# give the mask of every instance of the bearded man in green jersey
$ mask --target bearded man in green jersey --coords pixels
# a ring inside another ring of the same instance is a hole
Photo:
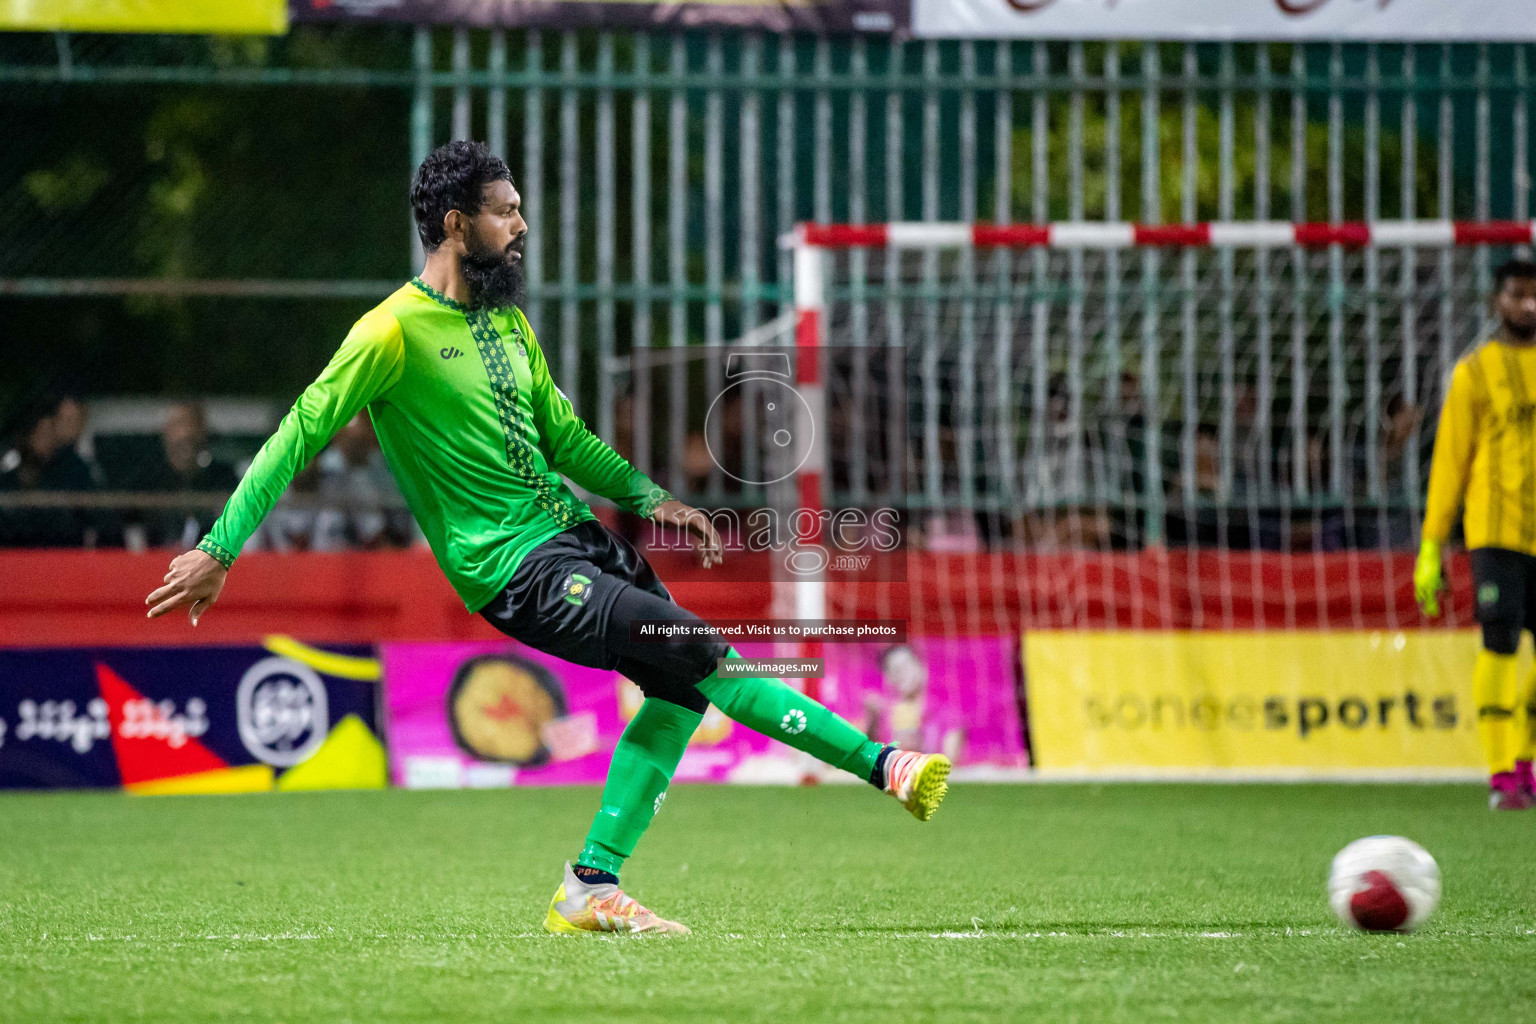
[[[162,585],[146,598],[151,619],[185,606],[194,624],[216,601],[239,551],[294,477],[355,414],[366,407],[390,467],[439,564],[469,610],[522,643],[582,665],[618,670],[639,685],[646,697],[616,745],[599,813],[547,911],[544,927],[556,933],[633,932],[686,933],[686,927],[647,910],[618,888],[618,872],[657,811],[688,742],[710,702],[735,720],[867,780],[896,798],[921,821],[931,816],[947,792],[948,759],[880,745],[815,701],[777,680],[721,675],[718,662],[738,654],[721,641],[634,642],[628,625],[634,620],[701,622],[675,603],[639,551],[600,525],[563,477],[635,514],[688,532],[706,567],[722,561],[721,543],[708,518],[673,498],[588,430],[553,381],[535,335],[520,309],[522,247],[527,228],[507,165],[480,143],[455,142],[435,150],[418,170],[411,189],[413,211],[427,257],[422,273],[360,319],[315,382],[304,391],[259,453],[214,526],[195,549],[174,558]]]

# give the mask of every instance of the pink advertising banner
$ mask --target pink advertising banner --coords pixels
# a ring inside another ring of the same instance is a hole
[[[616,672],[578,667],[511,641],[384,644],[382,654],[388,741],[393,782],[408,788],[471,788],[537,785],[602,784],[616,740],[643,698],[638,688]],[[898,648],[868,644],[826,645],[827,677],[819,681],[821,698],[833,709],[884,741],[945,751],[956,760],[959,776],[1023,768],[1027,763],[1017,697],[1016,651],[1005,638],[929,638]],[[711,706],[674,777],[682,782],[797,783],[820,768],[789,748],[728,719]],[[773,656],[772,645],[738,644],[745,657]]]

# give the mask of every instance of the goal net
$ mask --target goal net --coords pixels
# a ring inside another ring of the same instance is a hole
[[[829,369],[827,403],[853,425],[881,420],[859,410],[895,386],[904,401],[900,445],[876,444],[861,430],[829,431],[818,493],[828,509],[867,505],[873,493],[907,509],[907,579],[900,584],[827,583],[827,616],[904,616],[920,634],[1017,634],[1019,628],[1386,628],[1418,623],[1411,599],[1411,567],[1443,385],[1456,359],[1487,335],[1491,270],[1516,247],[1531,243],[1531,225],[1395,222],[1370,225],[1227,224],[1150,228],[1111,224],[1000,228],[937,224],[802,228],[794,237],[799,343],[902,351],[903,380],[841,380]],[[1449,622],[1467,622],[1468,608],[1452,603]],[[852,360],[855,376],[872,363]]]

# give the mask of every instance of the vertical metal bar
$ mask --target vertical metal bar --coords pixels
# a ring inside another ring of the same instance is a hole
[[[792,229],[800,216],[796,201],[798,196],[795,120],[796,95],[794,87],[797,60],[794,35],[781,34],[778,46],[778,75],[783,84],[778,93],[776,139],[778,161],[776,171],[777,204],[777,227],[781,234]],[[790,285],[794,278],[791,252],[781,247],[778,275],[781,317],[789,315],[792,309]],[[826,266],[827,259],[823,259],[822,266]]]
[[[579,93],[571,83],[578,73],[578,41],[576,31],[562,31],[561,69],[564,82],[561,87],[560,118],[560,223],[561,227],[560,256],[561,318],[559,380],[567,396],[579,409],[580,309],[576,294],[581,246],[578,234],[581,191],[580,178],[581,169],[578,106]]]
[[[73,54],[69,32],[58,31],[53,34],[59,76],[62,81],[67,83],[73,80],[74,74]]]
[[[1071,468],[1073,481],[1087,486],[1088,476],[1085,460],[1083,421],[1084,403],[1084,363],[1086,344],[1084,328],[1085,292],[1084,254],[1075,247],[1068,254],[1069,295],[1067,312],[1068,344],[1068,440],[1067,463]],[[1068,70],[1071,86],[1068,104],[1068,219],[1080,222],[1085,217],[1083,165],[1086,67],[1084,45],[1080,40],[1068,43]],[[1086,491],[1071,496],[1080,502],[1088,498]]]
[[[762,235],[761,230],[761,89],[749,88],[741,96],[739,136],[740,224],[739,254],[741,290],[741,329],[744,335],[754,330],[760,321]],[[746,480],[759,480],[759,429],[756,402],[745,402],[742,411],[742,439],[743,475]],[[741,75],[749,81],[762,73],[762,36],[756,32],[747,34],[743,42]]]
[[[1121,456],[1129,451],[1125,434],[1126,412],[1121,406],[1121,379],[1123,372],[1122,306],[1120,252],[1112,249],[1104,253],[1104,350],[1106,382],[1101,400],[1101,407],[1110,425],[1112,441],[1106,462],[1107,486],[1111,501],[1124,502],[1129,496],[1128,477],[1134,468],[1123,464]],[[1105,88],[1105,130],[1104,151],[1105,175],[1104,220],[1115,222],[1122,220],[1121,181],[1122,162],[1121,143],[1122,121],[1122,99],[1120,89],[1120,42],[1112,40],[1105,44],[1104,68]],[[1134,530],[1133,522],[1127,528]]]
[[[942,508],[942,473],[939,406],[941,391],[939,376],[940,302],[932,298],[938,283],[938,253],[930,247],[922,253],[922,278],[925,294],[931,297],[924,301],[924,334],[922,340],[922,384],[923,388],[925,497],[928,509],[936,514]],[[923,93],[921,166],[922,174],[922,217],[926,222],[939,219],[939,96],[935,87],[939,74],[939,44],[932,39],[923,44],[924,81],[929,84]]]
[[[1369,501],[1380,510],[1385,498],[1379,456],[1380,424],[1382,411],[1381,364],[1381,287],[1379,250],[1372,245],[1364,251],[1366,310],[1365,406],[1362,425],[1366,465],[1366,488]],[[1380,188],[1380,64],[1376,43],[1368,43],[1367,48],[1367,88],[1365,118],[1365,220],[1373,223],[1381,217]]]
[[[1442,84],[1439,101],[1437,143],[1437,213],[1441,219],[1454,220],[1454,117],[1453,98],[1448,85],[1452,75],[1452,46],[1444,43],[1440,49],[1440,80]],[[1454,271],[1452,246],[1442,246],[1438,254],[1439,325],[1438,354],[1439,359],[1438,376],[1443,388],[1448,384],[1458,349],[1454,342]]]
[[[888,417],[886,447],[895,459],[888,478],[890,501],[903,506],[909,505],[910,483],[905,476],[908,463],[908,421],[912,411],[908,397],[903,314],[901,259],[897,250],[888,248],[885,253],[884,281],[887,297],[885,315],[888,352],[887,374],[893,388],[900,387],[902,417]],[[887,221],[905,220],[903,179],[904,167],[904,91],[899,81],[905,69],[907,43],[893,39],[888,45],[888,78],[885,118],[885,217]]]
[[[813,74],[816,86],[813,98],[813,217],[824,224],[833,220],[832,185],[832,106],[828,87],[831,76],[831,44],[827,36],[821,35],[816,38],[813,61]],[[846,253],[824,260],[830,273],[834,273],[834,259],[846,260]],[[817,354],[823,368],[827,367],[829,361]],[[834,440],[829,438],[826,447],[829,451]]]
[[[506,160],[506,106],[507,96],[505,82],[507,63],[506,31],[498,28],[491,31],[488,61],[488,69],[492,80],[487,92],[487,124],[486,141],[493,153]]]
[[[813,208],[815,218],[823,223],[833,221],[831,180],[832,118],[831,98],[827,87],[831,78],[831,45],[827,36],[819,36],[816,41],[813,73],[817,88],[814,95],[814,109]]]
[[[413,41],[413,66],[415,80],[411,113],[412,174],[430,153],[432,147],[433,125],[433,101],[431,81],[432,67],[432,43],[430,26],[418,25],[415,30]],[[421,267],[424,260],[423,244],[413,223],[411,234],[411,254],[413,270]]]
[[[615,264],[616,208],[615,121],[613,89],[606,85],[598,90],[596,117],[596,208],[597,258],[596,262],[597,308],[597,402],[596,419],[598,436],[610,440],[614,435],[614,387],[609,369],[616,355]],[[612,33],[604,32],[598,36],[597,68],[599,77],[604,82],[611,81],[614,73],[614,39]]]
[[[465,141],[471,137],[471,94],[468,81],[470,66],[470,43],[468,27],[458,26],[453,31],[452,66],[455,81],[452,111],[452,139]]]
[[[1528,65],[1528,46],[1522,42],[1514,45],[1514,66],[1515,90],[1512,102],[1512,162],[1513,166],[1512,185],[1512,216],[1516,221],[1530,220],[1530,203],[1531,177],[1529,168]],[[1519,246],[1516,251],[1521,258],[1529,258],[1530,246]]]
[[[680,33],[672,36],[669,69],[674,81],[669,97],[668,150],[668,228],[669,346],[677,350],[687,345],[687,152],[687,99],[685,91],[675,83],[687,74],[686,37]],[[669,490],[681,491],[683,483],[681,453],[686,449],[687,367],[681,358],[669,360],[668,426]]]
[[[1162,466],[1162,412],[1160,380],[1160,254],[1153,246],[1142,250],[1141,271],[1143,288],[1141,382],[1145,411],[1146,545],[1159,547],[1165,540],[1165,509]],[[1159,55],[1157,42],[1147,41],[1142,44],[1141,205],[1141,219],[1150,225],[1161,222]]]
[[[1340,245],[1329,247],[1329,276],[1330,280],[1328,346],[1329,370],[1329,434],[1330,470],[1328,488],[1333,495],[1342,496],[1344,492],[1345,456],[1345,407],[1347,395],[1343,349],[1343,308],[1345,285],[1343,277],[1343,251]],[[1329,73],[1330,84],[1328,106],[1329,155],[1328,178],[1330,220],[1337,222],[1344,220],[1343,167],[1343,68],[1342,45],[1336,42],[1331,45]]]
[[[1200,418],[1197,369],[1198,347],[1196,252],[1187,248],[1180,253],[1181,287],[1181,366],[1182,388],[1181,461],[1182,490],[1186,509],[1192,510],[1198,499],[1197,430]],[[1197,177],[1198,169],[1197,108],[1194,84],[1198,76],[1197,50],[1194,42],[1183,45],[1183,86],[1181,129],[1181,220],[1190,224],[1197,220]]]
[[[724,277],[724,241],[723,236],[724,198],[723,172],[724,152],[723,96],[718,88],[710,88],[705,97],[704,205],[706,302],[704,311],[705,345],[716,349],[724,343],[723,281]],[[725,77],[722,41],[719,33],[711,33],[707,41],[706,72],[711,83],[718,83]],[[723,367],[718,359],[710,358],[705,361],[706,394],[710,400],[723,391]],[[719,501],[724,475],[716,460],[711,460],[708,487],[709,498]],[[722,442],[720,417],[714,417],[709,422],[709,442],[714,451],[720,451]]]
[[[522,191],[524,213],[536,219],[531,223],[549,225],[544,206],[543,170],[544,108],[542,86],[534,84],[524,94],[525,109],[523,135],[525,167]],[[536,334],[543,326],[543,260],[545,231],[531,227],[524,246],[525,279],[528,296],[528,317]],[[536,77],[542,77],[544,63],[541,31],[535,29],[528,32],[525,57],[525,68]]]
[[[1417,305],[1418,249],[1407,247],[1403,250],[1399,278],[1403,385],[1405,401],[1417,405],[1424,404],[1419,392],[1418,311]],[[1404,85],[1400,117],[1401,157],[1400,218],[1411,221],[1417,215],[1417,132],[1418,112],[1415,89]],[[1420,429],[1416,424],[1410,436],[1404,459],[1404,486],[1415,526],[1421,502]],[[1414,45],[1410,43],[1403,47],[1400,79],[1405,83],[1412,83],[1416,76],[1416,53]]]
[[[1258,499],[1267,505],[1272,499],[1272,423],[1275,392],[1272,339],[1272,317],[1271,252],[1267,247],[1256,250],[1256,318],[1257,352],[1256,413],[1254,424]],[[1270,216],[1270,164],[1272,148],[1272,67],[1269,44],[1263,42],[1257,46],[1256,65],[1259,88],[1255,101],[1254,145],[1255,159],[1254,216],[1257,221],[1267,221]]]
[[[974,250],[964,246],[959,255],[959,276],[965,295],[960,304],[958,371],[958,398],[956,409],[957,468],[959,472],[961,505],[968,510],[976,509],[978,495],[975,452],[977,311],[974,295],[977,283]],[[959,138],[960,148],[959,186],[960,198],[959,220],[967,224],[977,220],[977,118],[975,90],[976,60],[975,41],[965,40],[960,43],[961,82]]]
[[[1305,498],[1309,489],[1306,408],[1310,385],[1306,354],[1310,301],[1306,250],[1296,245],[1292,250],[1293,280],[1292,284],[1293,308],[1291,339],[1292,383],[1290,418],[1292,441],[1292,490],[1297,498]],[[1298,43],[1292,45],[1291,150],[1291,215],[1294,223],[1307,220],[1306,176],[1307,170],[1307,67],[1306,44]]]
[[[1372,514],[1376,525],[1376,549],[1384,551],[1390,546],[1388,513],[1380,454],[1382,399],[1381,305],[1385,297],[1382,292],[1378,249],[1372,245],[1365,250],[1366,300],[1366,338],[1365,407],[1361,418],[1366,464],[1366,492],[1373,509],[1369,511],[1346,509],[1346,516],[1354,516],[1357,523],[1361,514]],[[1365,132],[1365,219],[1372,224],[1381,218],[1380,186],[1381,166],[1380,58],[1376,43],[1367,44]],[[1358,583],[1352,576],[1350,583],[1352,598],[1358,603]],[[1359,499],[1350,480],[1351,504],[1358,505]],[[1390,582],[1393,571],[1389,562],[1383,565]],[[1349,467],[1350,477],[1355,475],[1353,467]]]
[[[1232,495],[1235,467],[1236,429],[1236,402],[1235,253],[1229,248],[1223,248],[1218,255],[1221,294],[1219,298],[1220,400],[1218,451],[1220,500],[1229,501]],[[1235,73],[1235,57],[1232,42],[1220,44],[1220,58],[1218,168],[1218,216],[1224,222],[1235,218],[1235,109],[1234,105]]]
[[[632,276],[635,292],[632,333],[633,424],[632,428],[634,464],[644,473],[651,473],[651,404],[652,394],[650,350],[652,343],[651,267],[652,229],[651,219],[652,201],[651,152],[652,112],[651,93],[647,83],[651,69],[651,35],[640,31],[634,35],[633,63],[636,80],[631,107],[631,246]]]
[[[869,438],[866,429],[870,420],[868,364],[863,350],[868,343],[869,308],[866,293],[868,254],[863,248],[848,253],[851,298],[850,309],[851,342],[859,351],[854,354],[851,368],[850,397],[853,409],[848,450],[851,501],[858,506],[866,505],[867,495]],[[855,88],[849,96],[848,218],[853,224],[867,221],[867,97],[863,88]],[[864,79],[868,72],[867,39],[861,35],[855,37],[851,45],[850,72],[857,79]]]
[[[795,37],[789,34],[781,34],[778,39],[777,56],[777,69],[782,85],[778,93],[776,117],[776,145],[777,231],[781,234],[792,229],[797,219],[796,205],[795,114],[795,96],[792,85],[796,71]],[[777,279],[779,286],[779,317],[787,316],[792,310],[789,283],[791,279],[791,253],[780,248]]]
[[[1047,418],[1049,369],[1049,304],[1047,296],[1048,253],[1039,247],[1031,251],[1031,386],[1030,476],[1052,515],[1057,497],[1052,486],[1054,480],[1048,469],[1050,423]],[[1047,79],[1048,73],[1048,51],[1045,42],[1035,41],[1031,48],[1031,217],[1037,225],[1049,221],[1048,118]]]
[[[1013,400],[1014,358],[1013,344],[1014,316],[1012,276],[1013,256],[1007,248],[1000,248],[994,256],[997,290],[995,341],[993,352],[993,376],[995,428],[994,438],[998,455],[998,492],[1002,509],[1011,510],[1018,508],[1017,467],[1017,403]],[[1010,86],[997,91],[994,112],[994,220],[1000,224],[1012,222],[1012,181],[1014,93]],[[1011,78],[1013,71],[1013,43],[1005,40],[997,42],[996,74],[1001,78]]]
[[[1488,44],[1480,41],[1477,47],[1475,117],[1475,150],[1474,219],[1487,222],[1491,215],[1491,110],[1490,87],[1491,72]],[[1491,252],[1488,246],[1477,246],[1473,254],[1477,296],[1486,296],[1491,291]]]

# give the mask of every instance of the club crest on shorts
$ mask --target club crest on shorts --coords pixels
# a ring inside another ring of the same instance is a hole
[[[582,574],[573,572],[567,576],[562,585],[562,597],[568,603],[575,606],[583,606],[592,588],[592,579]]]
[[[1479,605],[1486,606],[1497,604],[1499,597],[1499,587],[1497,583],[1492,582],[1488,582],[1481,585],[1478,591],[1477,596]]]

